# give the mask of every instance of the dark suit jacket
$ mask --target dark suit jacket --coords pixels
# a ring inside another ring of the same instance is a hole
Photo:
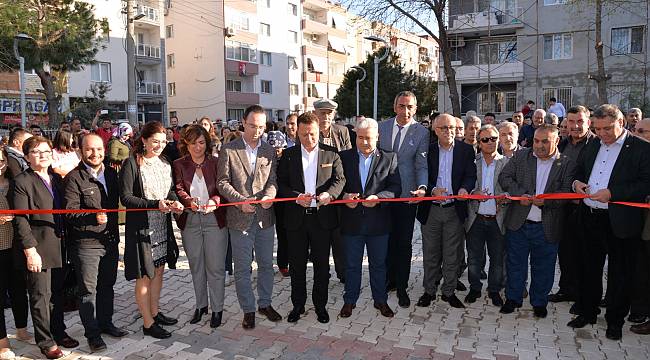
[[[513,196],[527,195],[535,195],[536,190],[537,159],[533,154],[533,148],[527,148],[516,152],[500,173],[499,182],[504,191]],[[561,240],[564,222],[567,216],[567,211],[568,200],[546,200],[541,208],[545,236],[547,242],[556,243]],[[571,191],[571,186],[575,172],[575,163],[566,156],[562,155],[553,162],[544,191],[544,193],[566,193]],[[518,230],[526,221],[532,205],[524,206],[518,201],[513,201],[509,206],[505,221],[506,228],[513,231]]]
[[[19,174],[25,170],[29,167],[24,157],[13,151],[12,151],[10,147],[7,147],[7,152],[8,156],[7,161],[7,178],[13,179]]]
[[[343,193],[359,193],[363,199],[370,195],[376,195],[380,198],[393,198],[401,194],[401,182],[397,162],[397,157],[395,153],[387,152],[377,149],[372,161],[365,186],[365,191],[362,191],[361,177],[359,171],[359,160],[360,156],[357,149],[351,149],[340,153],[346,181]],[[341,204],[341,233],[353,235],[368,235],[372,236],[388,234],[391,229],[391,215],[389,203],[380,203],[371,208],[359,204],[353,209]]]
[[[104,175],[108,193],[100,182],[93,177],[84,163],[80,162],[79,166],[71,171],[65,178],[65,209],[117,209],[119,201],[119,188],[117,171],[108,166],[104,166]],[[66,214],[66,223],[68,231],[68,241],[83,245],[105,245],[111,242],[119,242],[118,215],[115,211],[108,214],[108,222],[100,226],[97,222],[96,213]]]
[[[35,214],[31,215],[15,215],[15,229],[14,246],[16,262],[16,267],[20,269],[26,269],[26,259],[23,252],[24,249],[35,247],[42,259],[43,269],[58,268],[62,267],[62,260],[61,241],[60,237],[63,224],[61,220],[56,220],[54,214]],[[50,169],[51,183],[57,200],[52,195],[39,175],[30,168],[15,177],[8,198],[11,202],[11,209],[55,209],[61,207],[63,200],[63,182],[61,177]]]
[[[338,198],[344,188],[345,180],[341,160],[335,148],[321,144],[318,144],[318,161],[316,185],[316,195],[327,191],[333,199]],[[302,164],[302,145],[296,145],[285,150],[280,160],[278,170],[278,196],[282,198],[295,197],[305,192],[304,175]],[[305,213],[304,207],[294,202],[285,202],[285,226],[289,230],[296,230],[302,226]],[[338,226],[337,205],[320,206],[318,213],[318,219],[322,227],[326,229],[332,229]]]
[[[475,160],[476,154],[472,146],[461,141],[455,140],[453,151],[452,178],[452,187],[453,193],[455,196],[462,187],[469,192],[474,188],[477,178],[477,174]],[[438,142],[430,144],[427,158],[428,162],[428,191],[432,191],[436,186],[439,168],[439,145]],[[424,201],[419,204],[417,214],[417,219],[421,224],[425,224],[428,218],[430,208],[432,201]],[[467,202],[463,201],[455,201],[455,209],[462,224],[467,216]]]
[[[348,129],[344,126],[338,125],[332,122],[331,127],[331,136],[334,142],[335,147],[338,152],[353,148],[351,143]],[[320,141],[322,145],[323,137],[321,133]]]
[[[189,154],[173,162],[173,167],[176,193],[179,200],[186,209],[181,215],[176,217],[178,227],[183,230],[185,226],[192,201],[192,197],[190,194],[190,189],[195,173],[196,167]],[[217,203],[226,201],[220,197],[216,181],[218,176],[217,165],[217,158],[211,155],[206,155],[206,157],[202,170],[210,198]],[[224,207],[218,207],[214,212],[219,227],[222,228],[226,226],[226,212]]]
[[[611,193],[611,201],[636,202],[646,202],[646,198],[650,193],[650,143],[633,135],[628,131],[626,139],[616,161],[607,187]],[[613,232],[619,238],[639,237],[644,221],[642,209],[614,204],[609,204],[609,215]],[[590,141],[581,152],[577,162],[575,179],[585,183],[588,183],[600,145],[600,141]]]

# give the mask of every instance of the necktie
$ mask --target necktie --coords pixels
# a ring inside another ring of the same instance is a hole
[[[394,138],[393,148],[392,148],[394,153],[397,153],[399,149],[400,142],[401,136],[401,131],[403,130],[403,126],[397,125],[398,129],[398,133],[396,135],[395,140]]]

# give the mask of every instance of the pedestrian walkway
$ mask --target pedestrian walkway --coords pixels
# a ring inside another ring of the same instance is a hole
[[[172,338],[161,340],[143,336],[133,293],[134,283],[124,280],[122,262],[115,290],[115,324],[128,329],[132,334],[119,340],[104,336],[108,349],[99,353],[89,354],[78,312],[66,313],[67,332],[82,343],[80,347],[72,350],[64,349],[68,359],[123,359],[140,360],[193,359],[405,359],[583,359],[650,359],[650,336],[640,336],[630,332],[628,323],[624,328],[623,341],[617,342],[605,339],[606,325],[601,315],[596,325],[575,331],[565,325],[570,319],[568,303],[550,304],[547,319],[536,320],[528,302],[516,313],[504,316],[485,297],[463,309],[450,308],[445,302],[437,301],[428,308],[419,308],[414,305],[421,293],[423,273],[420,231],[416,225],[410,292],[413,305],[407,309],[398,308],[395,293],[390,293],[389,304],[397,313],[393,319],[384,318],[373,307],[368,279],[367,261],[364,265],[361,296],[351,318],[339,319],[337,315],[343,304],[343,287],[334,276],[330,283],[328,310],[332,320],[327,324],[318,323],[310,299],[307,305],[307,312],[295,325],[286,322],[286,316],[291,309],[290,294],[290,280],[276,272],[273,305],[285,319],[277,324],[258,316],[255,330],[241,329],[242,313],[238,305],[233,282],[227,285],[222,327],[213,330],[209,326],[209,315],[201,324],[189,325],[194,308],[193,289],[187,261],[182,250],[177,270],[166,270],[160,308],[165,314],[179,319],[177,326],[164,327],[172,332]],[[10,337],[13,348],[19,358],[35,359],[43,357],[34,344],[26,344]],[[5,311],[9,334],[14,333],[11,311]],[[466,272],[461,281],[468,285]],[[457,295],[463,300],[466,291]],[[177,230],[176,235],[180,245],[180,234]],[[311,267],[307,278],[312,279]],[[31,321],[28,327],[32,331]]]

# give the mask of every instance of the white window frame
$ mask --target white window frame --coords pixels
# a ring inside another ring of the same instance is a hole
[[[288,30],[289,39],[288,37],[289,42],[296,44],[298,43],[298,32],[292,30]]]
[[[272,66],[272,52],[260,51],[260,65],[268,66]]]
[[[299,96],[300,92],[299,88],[299,84],[294,84],[290,83],[289,86],[289,95],[292,96]],[[295,91],[292,90],[296,89],[295,90]]]
[[[250,17],[245,13],[235,11],[228,15],[228,19],[227,26],[238,30],[245,31],[250,31],[251,21]]]
[[[176,96],[177,92],[176,91],[176,86],[175,82],[171,82],[169,83],[168,84],[168,93],[167,95],[171,97],[172,96]]]
[[[293,56],[288,56],[288,69],[293,70],[299,69],[298,68],[297,58]]]
[[[270,37],[271,35],[271,25],[266,23],[260,23],[259,26],[259,34],[263,36]]]
[[[91,81],[98,83],[112,83],[111,62],[98,62],[91,65]],[[93,76],[96,74],[100,76],[97,77]],[[102,71],[102,68],[106,69],[106,71]],[[106,74],[105,79],[103,74]]]
[[[289,15],[296,16],[298,15],[298,7],[296,4],[289,2],[287,5],[287,12]]]
[[[254,45],[240,42],[227,40],[225,44],[226,46],[226,59],[246,62],[253,63],[257,63],[257,50]],[[244,57],[244,50],[246,50],[248,54],[247,58]],[[230,50],[228,49],[232,49],[232,54],[229,54]]]
[[[515,39],[511,41],[503,41],[488,43],[481,43],[477,44],[476,55],[476,64],[487,64],[487,62],[481,62],[481,48],[488,46],[496,46],[497,48],[496,56],[497,56],[496,62],[490,62],[490,64],[495,64],[512,63],[518,61],[517,44]],[[514,41],[515,47],[512,53],[508,56],[506,56],[508,50]],[[485,54],[486,58],[489,54]],[[489,55],[494,56],[493,53]],[[492,59],[488,59],[489,61]]]
[[[542,43],[543,60],[565,60],[573,58],[573,33],[556,33],[554,34],[544,35]],[[558,36],[561,42],[562,56],[555,58],[555,51],[556,43]],[[550,37],[551,39],[551,57],[547,59],[546,52],[546,39]],[[565,54],[565,49],[567,38],[569,38],[571,42],[571,50],[569,55]]]
[[[236,92],[241,93],[242,91],[243,85],[241,80],[233,79],[227,79],[226,82],[226,91],[231,92]]]
[[[173,24],[168,24],[170,25],[166,25],[166,27],[165,34],[167,39],[173,38],[174,36],[174,28]]]
[[[166,57],[167,64],[167,68],[175,68],[175,54],[173,53],[169,53],[171,54],[167,54],[167,59]]]
[[[261,80],[260,83],[260,93],[265,94],[272,94],[272,81],[270,80]],[[267,86],[268,88],[268,89],[266,88]]]
[[[643,25],[639,25],[637,26],[633,26],[614,28],[611,29],[610,38],[611,45],[610,50],[610,54],[616,56],[620,55],[635,54],[644,54],[644,30],[645,30]],[[620,50],[614,48],[614,32],[617,31],[623,31],[623,30],[627,31],[628,42],[626,45],[626,49]],[[632,33],[634,29],[638,29],[641,28],[641,37],[642,35],[641,44],[641,50],[637,52],[632,52]]]

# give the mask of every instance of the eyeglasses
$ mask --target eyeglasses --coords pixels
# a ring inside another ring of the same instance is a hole
[[[30,153],[35,156],[41,156],[45,155],[46,156],[50,156],[52,155],[52,151],[50,150],[43,151],[37,150],[31,150]]]
[[[456,127],[457,126],[440,126],[436,128],[442,131],[455,131]]]
[[[498,137],[483,137],[485,138],[481,138],[480,140],[482,143],[495,142],[498,140]]]

